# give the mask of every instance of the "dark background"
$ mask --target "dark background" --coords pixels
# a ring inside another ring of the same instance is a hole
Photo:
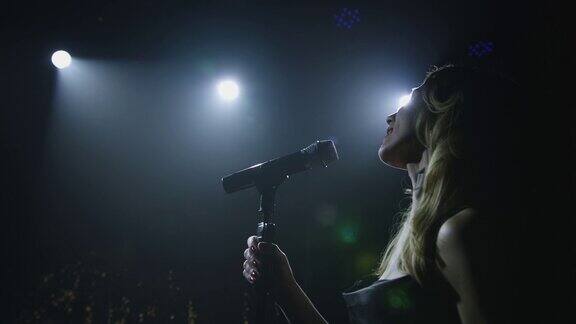
[[[385,117],[394,112],[398,97],[419,84],[432,64],[467,63],[490,67],[504,72],[525,86],[526,94],[535,99],[525,112],[541,116],[533,127],[541,139],[525,157],[538,160],[542,191],[541,215],[531,223],[534,266],[527,269],[533,300],[526,308],[536,322],[562,318],[575,300],[563,296],[574,280],[573,251],[574,117],[570,62],[569,40],[574,41],[568,20],[560,18],[564,9],[548,4],[428,1],[377,2],[195,1],[58,1],[8,3],[2,13],[1,131],[2,181],[2,322],[75,323],[104,323],[124,319],[131,322],[241,323],[245,282],[240,272],[247,237],[255,232],[258,197],[255,189],[226,195],[220,184],[221,177],[261,161],[296,151],[318,139],[334,139],[342,159],[325,169],[298,174],[280,188],[277,197],[278,243],[289,257],[297,279],[330,323],[346,323],[346,312],[340,292],[375,267],[398,212],[409,203],[401,191],[410,183],[405,172],[385,166],[379,161],[376,153],[386,128]],[[221,76],[236,75],[243,90],[240,100],[229,107],[215,101],[213,85]],[[348,29],[338,25],[333,17],[344,8],[357,9],[361,20]],[[71,68],[57,71],[50,62],[51,53],[64,48],[74,57]],[[480,42],[493,42],[493,52],[474,56],[469,47]],[[486,129],[499,112],[486,107]]]

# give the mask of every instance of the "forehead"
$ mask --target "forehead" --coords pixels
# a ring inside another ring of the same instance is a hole
[[[411,89],[410,97],[410,101],[404,105],[400,105],[397,109],[397,113],[401,111],[405,107],[409,109],[408,105],[409,106],[413,106],[415,105],[415,101],[420,101],[416,98],[420,97],[423,90],[423,84],[420,85]]]
[[[422,87],[422,85],[419,85],[419,86],[412,88],[410,94],[410,104],[413,100],[413,99],[419,96],[423,90]]]
[[[424,83],[421,84],[416,87],[412,88],[412,94],[414,94],[422,92],[424,87]]]

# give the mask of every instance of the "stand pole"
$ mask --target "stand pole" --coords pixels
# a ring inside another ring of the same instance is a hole
[[[275,198],[276,186],[270,186],[260,191],[260,204],[258,212],[261,220],[258,224],[257,231],[257,235],[261,238],[260,241],[270,243],[275,243],[276,224],[272,222],[275,209]],[[271,276],[274,270],[271,266],[262,270],[262,278],[255,288],[259,296],[258,314],[256,316],[260,319],[256,322],[268,324],[274,323],[277,316],[275,305],[275,297],[271,288],[273,278]],[[264,261],[264,264],[269,265],[272,263]]]
[[[274,279],[272,275],[274,271],[272,263],[265,259],[270,256],[261,256],[265,268],[261,268],[261,278],[253,285],[249,288],[247,308],[250,323],[261,324],[285,324],[290,322],[276,302],[276,297],[272,288]],[[278,176],[274,174],[269,174],[265,168],[262,172],[256,182],[256,187],[259,193],[259,203],[258,214],[259,222],[257,226],[257,236],[259,236],[261,242],[275,243],[276,225],[272,220],[275,215],[275,196],[278,186],[288,179],[288,175]]]

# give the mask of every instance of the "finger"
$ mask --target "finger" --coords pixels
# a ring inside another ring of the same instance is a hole
[[[253,269],[251,270],[244,269],[243,271],[243,275],[250,283],[254,283],[259,277],[259,272]]]
[[[248,247],[255,246],[260,240],[261,239],[257,236],[253,235],[254,236],[250,236],[247,240],[247,243]]]
[[[261,240],[261,237],[255,236],[251,236],[248,240],[248,244],[249,248],[253,254],[257,254],[261,251],[258,250],[258,244]]]
[[[248,258],[250,259],[246,259],[243,263],[243,268],[249,270],[254,269],[257,271],[259,271],[259,267],[261,266],[261,261],[256,258]]]
[[[260,268],[261,264],[261,262],[258,258],[254,257],[251,257],[251,258],[247,260],[248,265],[254,268]]]
[[[261,262],[258,255],[248,249],[247,249],[244,254],[245,254],[245,258],[247,262],[251,265],[256,267],[260,265],[261,263]]]
[[[258,272],[261,264],[259,260],[257,259],[248,259],[243,262],[243,268],[246,269],[256,269]]]
[[[251,283],[254,283],[254,278],[252,278],[249,274],[249,273],[245,268],[243,271],[243,275],[246,280]]]
[[[249,248],[244,251],[243,255],[246,260],[257,259],[257,261],[260,261],[256,258],[258,258],[258,254],[255,252],[254,247],[250,248]]]
[[[260,274],[260,272],[258,270],[254,269],[247,269],[246,271],[250,276],[253,280],[257,280],[259,278]]]
[[[259,241],[257,250],[264,254],[277,254],[281,251],[278,246],[274,243],[262,242],[260,242]]]

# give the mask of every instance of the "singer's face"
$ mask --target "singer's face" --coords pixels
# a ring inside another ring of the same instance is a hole
[[[419,112],[425,105],[421,97],[420,88],[413,89],[410,102],[399,108],[397,112],[387,117],[388,130],[378,151],[379,159],[387,165],[397,168],[406,169],[406,163],[417,163],[421,157],[422,152],[424,148],[418,141],[416,135],[416,118]]]

